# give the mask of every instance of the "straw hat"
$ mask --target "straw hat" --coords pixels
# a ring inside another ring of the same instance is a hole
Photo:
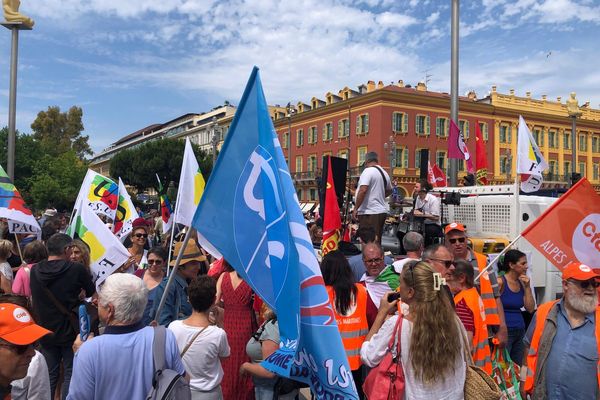
[[[186,247],[185,248],[179,265],[182,266],[187,263],[191,261],[197,261],[201,262],[206,261],[206,256],[204,256],[200,250],[200,248],[195,240],[190,238]],[[174,259],[170,263],[171,266],[174,266],[177,258],[180,252],[184,242],[176,242],[175,245],[173,255]]]

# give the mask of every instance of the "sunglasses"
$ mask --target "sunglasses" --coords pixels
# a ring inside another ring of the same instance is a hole
[[[457,238],[449,239],[449,241],[451,244],[455,244],[456,242],[463,243],[466,241],[466,238],[462,237],[461,238]]]
[[[595,280],[579,281],[573,280],[569,280],[567,281],[581,288],[582,289],[586,289],[589,287],[597,288],[600,286],[600,282],[599,282]]]
[[[445,268],[449,268],[453,265],[453,261],[451,260],[445,260],[441,259],[431,258],[430,260],[442,263],[445,265]]]
[[[138,233],[139,234],[135,234],[134,237],[139,238],[147,238],[148,236],[148,234],[144,234]]]
[[[165,261],[161,260],[155,259],[157,260],[151,259],[153,260],[147,260],[147,264],[150,265],[156,264],[158,265],[163,263]]]
[[[363,261],[367,264],[374,264],[379,263],[384,260],[381,258],[375,258],[371,259],[365,260]]]
[[[7,344],[0,344],[0,347],[5,347],[14,350],[14,352],[18,355],[22,355],[26,353],[30,348],[34,347],[34,344],[23,345]]]

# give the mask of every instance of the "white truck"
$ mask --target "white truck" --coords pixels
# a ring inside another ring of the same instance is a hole
[[[450,223],[456,221],[463,223],[466,227],[469,236],[473,242],[487,242],[492,245],[503,239],[509,243],[515,238],[531,223],[537,218],[553,203],[559,198],[552,197],[518,194],[517,184],[509,185],[435,188],[433,192],[444,198],[449,198],[449,193],[456,192],[461,194],[460,205],[442,205],[443,223]],[[536,301],[540,303],[556,299],[562,293],[561,276],[559,270],[551,263],[524,238],[520,238],[512,247],[520,250],[527,254],[530,260],[529,269],[536,294]],[[496,253],[504,246],[500,247],[488,253]]]

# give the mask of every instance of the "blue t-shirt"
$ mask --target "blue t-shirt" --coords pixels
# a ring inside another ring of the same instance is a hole
[[[563,300],[558,302],[557,330],[545,365],[547,400],[560,400],[564,399],[577,400],[596,399],[598,394],[598,384],[596,371],[598,360],[598,354],[595,333],[595,313],[590,313],[585,317],[585,321],[580,327],[572,328],[564,310]],[[537,322],[537,313],[528,328],[524,341],[526,345],[530,345]]]
[[[74,357],[73,371],[67,399],[72,400],[115,399],[145,399],[152,387],[152,380],[154,371],[152,347],[154,339],[154,328],[138,326],[114,327],[107,327],[105,333],[84,343]],[[166,355],[166,367],[184,375],[185,371],[174,335],[171,331],[167,330],[165,347]]]

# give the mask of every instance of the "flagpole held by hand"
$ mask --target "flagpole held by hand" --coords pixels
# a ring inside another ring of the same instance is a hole
[[[511,249],[511,247],[523,236],[520,234],[511,242],[495,257],[493,261],[492,261],[482,270],[480,272],[475,278],[473,281],[478,282],[480,278],[485,272],[490,270],[490,269],[499,259],[502,256],[509,250]]]
[[[191,228],[187,230],[183,243],[181,247],[174,266],[172,270],[163,293],[158,307],[153,320],[158,321],[160,317],[163,308],[168,294],[176,273],[181,260],[185,249],[189,241],[192,231],[195,231],[195,229]]]

